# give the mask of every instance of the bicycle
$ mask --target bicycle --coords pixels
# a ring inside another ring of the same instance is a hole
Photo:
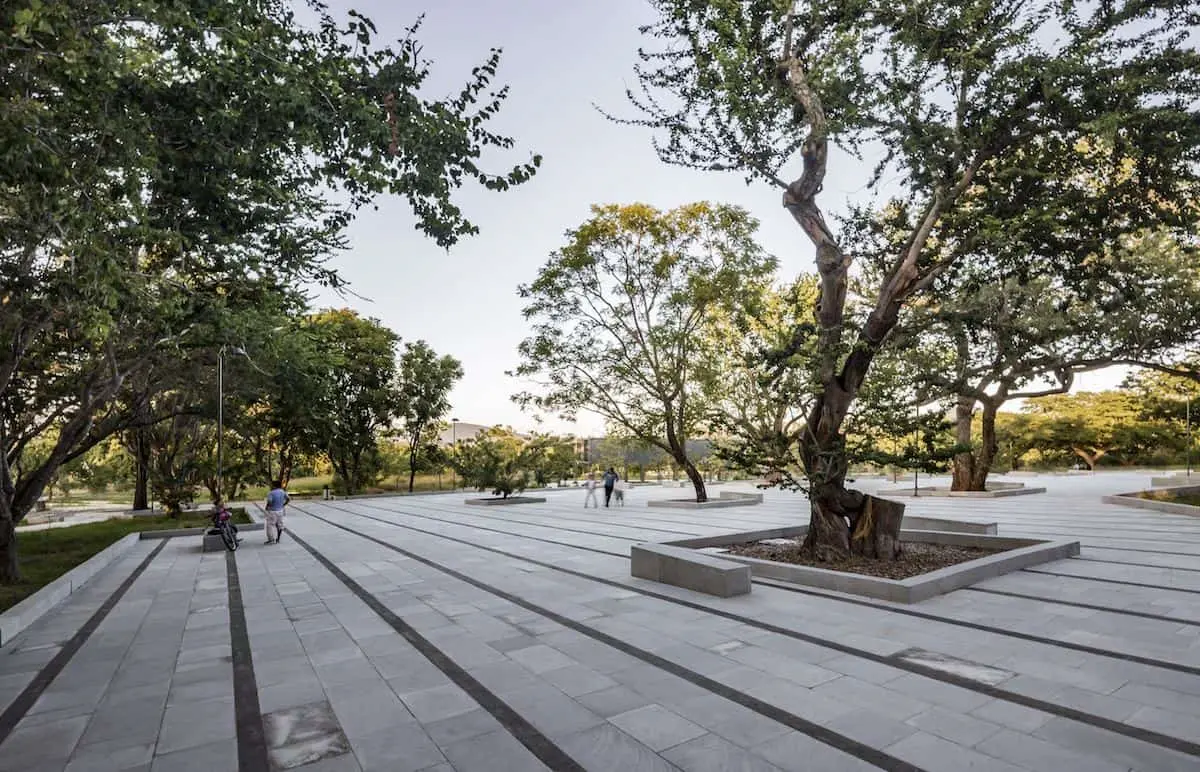
[[[221,506],[212,514],[212,521],[213,525],[208,534],[219,534],[227,550],[232,552],[237,550],[241,540],[238,538],[236,529],[232,522],[232,513],[226,508]]]

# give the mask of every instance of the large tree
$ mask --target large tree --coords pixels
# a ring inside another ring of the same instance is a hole
[[[424,340],[406,344],[400,358],[398,370],[398,390],[399,412],[409,444],[409,493],[413,492],[423,446],[428,444],[427,432],[450,408],[449,393],[463,374],[461,363],[450,355],[438,356]]]
[[[472,72],[460,93],[437,101],[419,96],[429,71],[414,36],[380,47],[370,20],[352,13],[343,25],[315,1],[316,25],[303,26],[286,0],[246,3],[239,0],[132,0],[122,3],[16,2],[0,6],[0,296],[0,568],[0,582],[18,578],[14,530],[58,468],[117,430],[155,420],[145,409],[171,359],[200,344],[216,349],[227,340],[199,340],[195,316],[209,313],[237,284],[270,278],[284,287],[305,281],[338,282],[325,260],[345,243],[342,232],[356,210],[383,192],[407,198],[420,228],[444,247],[475,230],[451,198],[465,179],[499,190],[529,178],[538,159],[495,176],[479,166],[483,151],[512,145],[487,127],[504,97],[504,90],[489,92],[499,57],[494,51]],[[13,464],[30,440],[53,435],[56,444],[40,463],[13,475]],[[136,386],[133,397],[118,410],[117,397],[126,386]]]
[[[311,316],[306,325],[317,345],[329,355],[330,369],[323,374],[323,385],[306,421],[306,435],[309,448],[328,456],[335,473],[335,485],[344,494],[355,494],[376,481],[380,468],[378,441],[391,426],[399,408],[395,386],[397,335],[376,320],[362,317],[351,309],[324,311]]]
[[[973,254],[933,284],[937,301],[912,306],[898,329],[897,345],[903,345],[903,355],[919,363],[913,374],[918,388],[929,398],[955,399],[957,441],[963,448],[954,461],[953,490],[982,491],[999,446],[996,431],[997,412],[1008,402],[1068,392],[1080,373],[1109,366],[1112,362],[1154,357],[1200,337],[1200,260],[1174,240],[1154,233],[1125,236],[1103,251],[1083,255],[1065,276],[1046,269],[1052,260],[1031,261],[1020,240],[1012,233],[1006,247],[989,254]],[[981,421],[976,435],[974,417],[978,411]]]
[[[594,206],[592,218],[567,234],[568,243],[551,257],[531,284],[520,286],[520,295],[528,301],[523,314],[534,323],[533,335],[520,344],[521,363],[515,374],[538,381],[542,391],[517,394],[518,403],[571,416],[581,409],[590,410],[637,439],[662,449],[686,472],[699,503],[708,500],[703,477],[688,453],[687,441],[706,425],[713,379],[719,377],[705,353],[704,327],[709,314],[757,296],[768,282],[776,263],[754,241],[757,222],[737,207],[697,203],[664,212],[643,204]]]
[[[818,354],[811,367],[819,390],[806,418],[802,454],[812,510],[807,546],[820,554],[859,553],[892,557],[898,552],[899,516],[878,517],[880,503],[846,487],[845,419],[905,306],[957,262],[959,250],[944,248],[965,219],[1001,232],[1006,224],[984,205],[1003,192],[1018,216],[1107,218],[1124,224],[1186,217],[1169,206],[1173,194],[1194,184],[1200,63],[1190,31],[1193,17],[1188,0],[1086,4],[1001,0],[934,0],[916,5],[875,0],[738,0],[716,4],[686,0],[652,0],[661,18],[643,30],[654,42],[637,67],[642,91],[630,94],[642,117],[628,121],[658,130],[657,148],[664,161],[694,168],[734,171],[779,187],[784,207],[815,246],[821,293],[814,308]],[[847,151],[883,151],[875,175],[842,183],[893,196],[901,215],[887,270],[876,285],[861,325],[847,317],[847,283],[854,250],[827,220],[818,199],[825,185],[834,143]],[[1073,190],[1062,190],[1057,181],[1080,179],[1100,158],[1135,170],[1096,210],[1080,213]],[[1054,156],[1059,164],[1051,176],[1026,163],[1030,154]],[[1081,142],[1093,142],[1094,156],[1068,151]]]

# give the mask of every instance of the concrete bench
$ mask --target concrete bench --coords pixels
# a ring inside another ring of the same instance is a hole
[[[749,593],[751,589],[751,571],[749,566],[710,556],[690,549],[660,544],[647,543],[632,546],[631,574],[636,577],[656,581],[721,597],[728,597]]]

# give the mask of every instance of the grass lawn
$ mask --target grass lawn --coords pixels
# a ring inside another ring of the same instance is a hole
[[[17,547],[23,582],[12,585],[0,585],[0,612],[6,610],[123,537],[134,532],[207,526],[210,522],[208,514],[188,513],[179,518],[166,516],[110,519],[106,521],[17,533]],[[234,520],[238,525],[252,522],[241,508],[234,510]]]

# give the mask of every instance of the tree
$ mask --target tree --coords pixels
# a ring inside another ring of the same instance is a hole
[[[162,371],[157,360],[189,347],[227,342],[195,339],[196,319],[220,308],[231,290],[247,282],[286,287],[311,281],[339,283],[324,261],[345,243],[343,233],[354,212],[383,192],[406,197],[420,228],[444,247],[476,230],[451,198],[465,179],[499,190],[529,179],[539,158],[498,175],[485,172],[478,160],[487,149],[511,147],[511,140],[488,129],[506,93],[489,90],[499,57],[492,51],[458,94],[439,101],[417,96],[430,71],[413,35],[393,46],[376,45],[371,21],[355,13],[342,25],[318,2],[308,4],[320,17],[313,29],[301,25],[286,2],[132,0],[117,10],[104,3],[8,3],[0,13],[0,240],[0,380],[0,582],[19,579],[14,530],[60,467],[118,431],[156,419],[142,412]],[[33,438],[53,435],[56,444],[39,465],[14,476],[13,464]],[[119,392],[136,383],[132,404],[117,405]]]
[[[1138,450],[1139,421],[1138,408],[1134,395],[1126,392],[1109,391],[1096,393],[1084,392],[1068,395],[1054,395],[1031,400],[1025,409],[1038,420],[1036,426],[1038,447],[1046,451],[1076,456],[1093,471],[1100,459],[1123,450],[1135,457]]]
[[[578,473],[580,464],[575,448],[574,439],[569,437],[535,436],[530,442],[532,456],[535,460],[533,474],[536,484],[544,486],[552,482],[560,482],[566,479],[574,479]]]
[[[783,192],[783,205],[814,245],[821,290],[814,311],[818,353],[810,365],[819,390],[806,418],[801,451],[812,513],[806,547],[819,554],[893,557],[899,549],[900,514],[894,509],[880,518],[880,503],[846,487],[845,421],[876,358],[906,307],[959,259],[961,250],[951,247],[960,222],[974,222],[985,232],[1001,232],[1015,217],[1106,220],[1129,227],[1169,221],[1186,228],[1190,214],[1170,202],[1178,191],[1187,196],[1195,181],[1194,152],[1200,141],[1197,101],[1200,65],[1189,31],[1191,16],[1187,0],[1088,4],[1037,2],[1014,8],[1010,2],[933,0],[915,10],[910,4],[861,0],[810,1],[742,0],[716,5],[685,0],[653,0],[660,19],[642,29],[659,47],[642,53],[638,71],[641,92],[629,95],[642,116],[628,122],[660,131],[656,146],[663,161],[700,169],[732,171],[773,184]],[[846,313],[852,250],[828,222],[818,201],[829,167],[831,142],[850,151],[881,147],[884,157],[865,186],[879,194],[884,178],[893,190],[899,218],[887,270],[875,286],[869,312],[858,325]],[[1095,159],[1065,151],[1091,141],[1097,156],[1137,170],[1124,181],[1107,188],[1099,209],[1081,210],[1073,183],[1095,166]],[[1052,165],[1026,163],[1032,155],[1057,161]],[[998,217],[985,204],[1007,200]],[[784,171],[800,156],[798,176]]]
[[[462,441],[456,446],[451,457],[452,466],[461,477],[465,486],[475,488],[480,491],[491,490],[494,495],[506,498],[525,489],[529,476],[537,467],[545,447],[536,443],[528,443],[505,429],[494,427],[479,434],[475,439]]]
[[[952,489],[982,491],[998,448],[996,420],[999,409],[1010,401],[1068,392],[1079,373],[1108,366],[1116,361],[1151,358],[1200,336],[1200,262],[1175,240],[1156,234],[1135,234],[1096,254],[1079,254],[1078,264],[1064,276],[1047,269],[1051,261],[1031,260],[1018,234],[1010,233],[1006,246],[989,255],[973,254],[933,284],[938,302],[913,305],[898,328],[896,347],[903,347],[904,355],[920,362],[913,372],[919,389],[929,398],[955,398],[957,443],[964,447],[955,459]],[[974,434],[976,405],[982,406],[979,434]]]
[[[568,243],[544,265],[535,281],[518,289],[528,302],[523,315],[533,321],[534,334],[520,344],[517,375],[539,381],[541,393],[524,392],[514,397],[520,404],[572,416],[580,409],[591,410],[635,438],[663,449],[687,473],[699,502],[707,501],[704,479],[687,453],[687,441],[703,427],[709,408],[705,396],[718,376],[704,356],[703,326],[708,314],[721,307],[735,306],[756,294],[768,281],[776,263],[753,242],[758,223],[736,207],[698,203],[663,212],[643,204],[594,206],[592,218],[567,234]]]
[[[310,411],[306,434],[310,449],[325,453],[334,467],[336,487],[347,495],[356,493],[375,481],[379,469],[378,442],[380,432],[390,427],[398,409],[395,381],[397,335],[376,320],[361,317],[352,309],[325,311],[311,316],[307,324],[317,346],[329,356],[330,370],[324,374],[324,385]]]
[[[423,444],[424,434],[430,425],[446,414],[450,407],[448,396],[454,385],[464,374],[459,360],[447,355],[438,357],[425,341],[421,340],[406,345],[400,359],[398,377],[399,413],[404,422],[404,430],[409,442],[409,492],[413,492],[420,454]]]

